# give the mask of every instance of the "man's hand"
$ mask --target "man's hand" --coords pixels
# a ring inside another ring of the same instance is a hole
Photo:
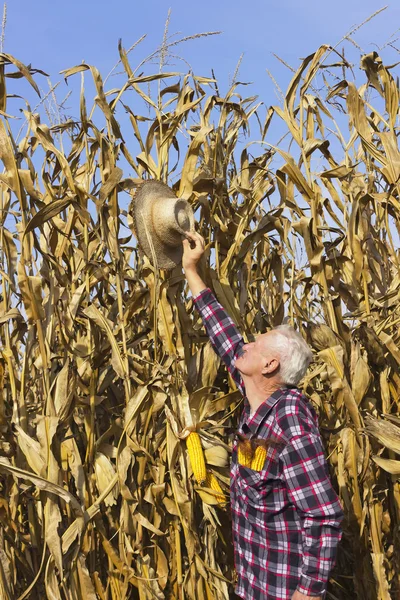
[[[183,249],[182,266],[185,272],[197,270],[197,264],[204,253],[205,247],[205,242],[201,235],[196,232],[192,231],[186,233],[187,239],[183,240]]]
[[[294,594],[293,595],[291,600],[322,600],[322,596],[313,596],[305,595],[300,592],[296,590]]]
[[[196,297],[206,288],[206,285],[197,272],[197,264],[204,253],[205,247],[204,238],[196,232],[190,232],[186,233],[187,239],[183,240],[183,251],[182,264],[186,278],[193,296]]]

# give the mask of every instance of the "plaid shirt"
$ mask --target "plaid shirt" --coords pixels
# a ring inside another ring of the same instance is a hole
[[[290,600],[296,589],[306,595],[324,597],[330,570],[334,563],[338,543],[341,537],[342,508],[330,481],[315,411],[304,395],[296,388],[282,388],[272,394],[251,417],[247,398],[239,426],[239,432],[248,437],[276,441],[268,447],[266,459],[262,471],[256,471],[238,464],[237,441],[233,445],[231,476],[231,500],[235,562],[238,579],[236,593],[247,600]],[[244,343],[235,325],[208,288],[195,297],[195,304],[201,316],[214,349],[224,362],[241,392],[245,396],[244,384],[234,362]]]

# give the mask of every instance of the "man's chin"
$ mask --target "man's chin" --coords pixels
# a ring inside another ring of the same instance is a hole
[[[242,375],[242,371],[240,366],[241,364],[241,357],[238,357],[234,362],[234,366]]]

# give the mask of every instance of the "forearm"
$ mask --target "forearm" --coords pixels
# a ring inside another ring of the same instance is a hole
[[[205,288],[199,295],[195,296],[195,305],[201,317],[208,336],[213,347],[227,367],[231,375],[243,395],[244,389],[242,380],[239,372],[235,366],[235,360],[239,354],[244,343],[243,339],[236,326],[225,310],[217,300],[209,288]]]
[[[307,425],[298,414],[290,417],[299,433],[289,441],[281,455],[284,464],[283,471],[290,499],[296,508],[303,521],[303,563],[298,587],[298,591],[306,595],[315,596],[322,595],[326,590],[329,574],[335,562],[337,546],[341,537],[341,524],[343,513],[337,496],[329,479],[321,441],[319,435],[305,432]],[[285,430],[291,432],[286,417],[280,421]]]
[[[316,522],[310,523],[311,519],[306,519],[306,521],[303,550],[304,555],[301,578],[297,589],[302,593],[316,596],[321,595],[326,591],[329,575],[335,563],[337,547],[340,540],[340,523],[334,519],[330,522],[325,518],[325,524]]]
[[[185,269],[185,276],[189,286],[191,292],[193,297],[197,297],[203,290],[207,288],[206,284],[204,282],[198,273],[197,269],[194,267],[188,268],[190,269]]]
[[[224,309],[218,302],[199,274],[197,266],[205,248],[205,243],[203,238],[195,232],[191,232],[183,242],[184,250],[182,264],[185,275],[197,309],[202,319],[212,345],[217,353],[227,366],[233,378],[242,393],[244,393],[243,383],[240,374],[235,366],[235,360],[244,342],[234,323]]]

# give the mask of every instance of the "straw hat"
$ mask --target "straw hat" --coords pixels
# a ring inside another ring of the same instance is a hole
[[[166,269],[171,269],[181,262],[183,250],[182,240],[186,232],[194,230],[194,218],[192,209],[186,200],[179,199],[167,185],[159,181],[152,180],[143,182],[137,189],[130,207],[136,235],[140,246],[155,267]]]

